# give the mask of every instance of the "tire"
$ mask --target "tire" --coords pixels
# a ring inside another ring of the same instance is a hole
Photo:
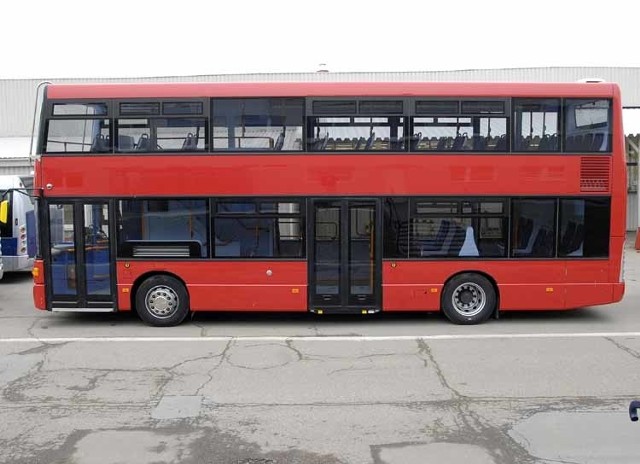
[[[470,325],[484,322],[493,314],[496,308],[497,301],[495,289],[489,280],[481,275],[473,273],[465,273],[456,276],[449,281],[445,287],[441,303],[443,312],[450,321],[456,324]]]
[[[137,290],[136,294],[135,303],[136,311],[141,319],[151,326],[162,327],[174,326],[180,324],[190,312],[189,301],[189,297],[185,286],[177,279],[173,277],[165,275],[159,275],[148,278],[144,281]]]

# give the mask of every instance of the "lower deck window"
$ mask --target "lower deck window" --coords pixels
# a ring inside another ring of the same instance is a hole
[[[156,199],[158,200],[122,200],[119,204],[119,223],[118,227],[119,249],[119,255],[125,257],[208,257],[207,201],[186,199],[174,200]]]

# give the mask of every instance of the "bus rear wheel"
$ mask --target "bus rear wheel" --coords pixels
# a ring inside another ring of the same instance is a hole
[[[174,326],[179,324],[183,321],[190,311],[189,304],[189,297],[185,286],[177,279],[173,277],[165,275],[157,275],[149,278],[142,282],[136,293],[136,310],[141,319],[150,325],[161,327]]]
[[[463,324],[468,325],[481,323],[488,319],[495,311],[497,302],[496,293],[492,284],[487,278],[479,274],[471,273],[463,273],[452,278],[445,286],[442,301],[442,309],[447,318],[452,322],[456,324]]]

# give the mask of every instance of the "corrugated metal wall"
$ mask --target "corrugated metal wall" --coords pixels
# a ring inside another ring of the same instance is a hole
[[[311,81],[342,81],[346,82],[369,81],[523,81],[570,82],[585,78],[601,78],[607,81],[616,82],[621,86],[624,107],[640,106],[640,68],[580,67],[551,67],[549,68],[526,68],[444,71],[404,72],[346,73],[319,72],[315,73],[242,74],[135,78],[101,79],[55,79],[55,83],[136,82],[222,82]],[[48,79],[33,79],[29,80],[0,80],[0,137],[29,136],[31,131],[35,93],[38,83]]]

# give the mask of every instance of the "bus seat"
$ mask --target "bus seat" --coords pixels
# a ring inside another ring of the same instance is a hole
[[[474,235],[474,231],[472,226],[467,226],[465,233],[465,238],[459,251],[458,256],[479,256],[479,252],[475,240]]]
[[[579,134],[574,137],[573,150],[574,151],[581,151],[583,148],[583,142],[584,136],[581,134]]]
[[[502,135],[498,140],[494,148],[494,151],[506,151],[507,149],[507,140],[506,135]]]
[[[132,136],[124,135],[118,135],[118,148],[117,146],[118,151],[132,151],[134,148],[134,139]]]
[[[543,227],[539,224],[535,224],[532,220],[527,224],[532,226],[531,232],[527,234],[523,235],[521,243],[525,245],[513,250],[515,256],[527,256],[531,255],[534,250],[536,243],[542,240],[538,237]]]
[[[375,139],[375,132],[371,132],[370,136],[369,137],[366,142],[365,147],[364,145],[364,150],[371,150],[373,143]]]
[[[592,147],[594,143],[594,133],[589,133],[584,135],[582,143],[581,151],[592,151]]]
[[[457,135],[453,143],[453,145],[451,149],[453,151],[459,151],[463,149],[463,146],[466,140],[466,136],[464,135]]]
[[[197,145],[198,143],[196,138],[192,133],[188,133],[183,143],[182,148],[183,151],[190,151],[197,150]]]
[[[602,147],[603,145],[604,137],[604,133],[596,133],[593,139],[593,142],[590,148],[590,151],[603,151]]]
[[[410,142],[410,149],[412,150],[416,150],[422,139],[422,133],[418,132],[411,137]]]
[[[545,228],[540,228],[539,232],[533,245],[531,254],[532,256],[545,257],[551,256],[553,253],[553,242],[554,240],[553,233],[549,230]]]
[[[281,151],[283,147],[285,138],[284,132],[280,133],[274,145],[274,151]]]
[[[473,138],[473,150],[476,151],[484,151],[486,148],[486,138],[482,136],[478,135],[474,135]]]
[[[569,250],[574,239],[576,233],[577,227],[577,223],[574,221],[569,221],[566,229],[560,240],[559,247],[560,249],[565,251]]]
[[[136,146],[136,151],[150,151],[151,149],[151,142],[148,134],[142,134],[140,137]]]
[[[565,150],[568,151],[573,151],[574,149],[574,137],[572,136],[567,136],[565,140]]]
[[[584,239],[584,225],[582,224],[578,224],[576,228],[575,232],[569,245],[569,250],[573,251],[581,247],[583,243]]]
[[[541,139],[539,144],[538,147],[538,151],[548,151],[549,149],[550,143],[550,139],[549,135],[544,135]]]
[[[327,131],[327,133],[323,139],[321,141],[319,150],[326,150],[329,140],[329,134]]]
[[[437,145],[435,150],[442,151],[446,150],[447,142],[450,139],[446,137],[439,137]]]
[[[515,150],[518,151],[528,151],[531,142],[531,138],[529,137],[525,137],[521,136],[516,139],[517,140]]]
[[[109,151],[109,144],[107,140],[103,134],[97,134],[94,139],[90,149],[92,153],[93,152],[101,153]]]

